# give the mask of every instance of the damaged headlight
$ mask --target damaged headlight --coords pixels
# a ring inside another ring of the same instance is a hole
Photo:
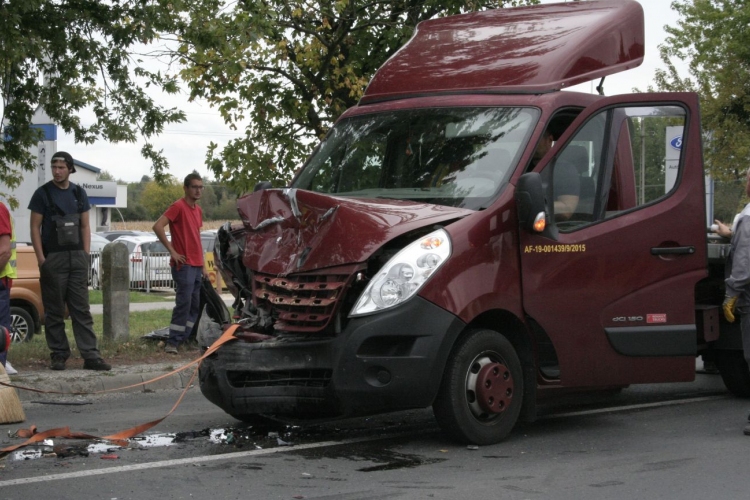
[[[451,245],[448,233],[444,230],[440,229],[429,234],[408,245],[386,263],[380,271],[374,276],[358,300],[351,312],[350,317],[363,315],[376,312],[396,306],[410,299],[424,284],[429,278],[448,258],[451,252]]]

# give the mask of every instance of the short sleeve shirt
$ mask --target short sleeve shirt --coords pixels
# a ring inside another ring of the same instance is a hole
[[[200,229],[202,226],[202,208],[196,204],[191,208],[183,197],[175,202],[165,211],[164,215],[169,221],[171,242],[172,246],[177,253],[186,256],[186,264],[201,267],[203,266],[203,251],[200,236]]]
[[[0,235],[7,235],[12,236],[11,216],[7,208],[4,203],[0,203]]]
[[[70,182],[67,189],[58,188],[52,181],[48,182],[52,204],[56,205],[65,215],[88,212],[91,207],[86,192],[83,188],[76,189],[76,184]],[[50,248],[53,243],[53,234],[55,227],[53,216],[58,215],[58,211],[48,201],[46,190],[41,186],[34,193],[28,205],[28,209],[43,216],[41,231],[42,243],[46,253]],[[81,209],[79,212],[79,203],[80,202]],[[77,195],[81,197],[79,201]]]

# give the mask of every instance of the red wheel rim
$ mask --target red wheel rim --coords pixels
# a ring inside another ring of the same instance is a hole
[[[476,377],[475,393],[477,398],[476,402],[483,411],[487,413],[497,414],[501,413],[510,406],[514,390],[514,385],[513,378],[509,369],[501,363],[497,362],[491,362],[483,365]]]

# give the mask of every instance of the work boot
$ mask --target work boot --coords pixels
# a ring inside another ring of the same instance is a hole
[[[50,369],[58,371],[65,370],[65,366],[66,360],[64,357],[60,356],[53,356],[51,362]]]
[[[178,354],[178,349],[176,345],[172,344],[166,344],[164,352],[170,354]]]
[[[83,368],[85,369],[99,371],[107,371],[111,370],[111,366],[109,364],[105,363],[103,359],[99,358],[93,359],[85,359]]]

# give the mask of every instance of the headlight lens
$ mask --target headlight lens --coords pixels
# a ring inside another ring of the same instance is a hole
[[[451,251],[451,245],[448,233],[444,230],[440,229],[410,244],[389,260],[370,282],[358,300],[349,317],[359,316],[376,312],[399,305],[413,297],[429,278],[449,258]]]

